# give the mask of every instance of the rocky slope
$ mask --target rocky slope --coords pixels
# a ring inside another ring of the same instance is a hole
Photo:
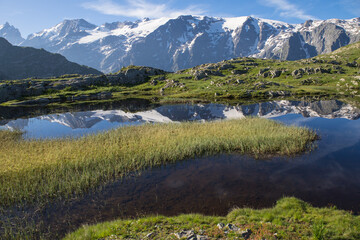
[[[215,62],[236,57],[250,56],[260,58],[269,58],[287,60],[293,60],[312,57],[321,54],[330,52],[338,48],[360,40],[360,18],[345,20],[332,19],[328,20],[307,21],[302,24],[290,24],[258,18],[250,17],[222,18],[199,16],[181,16],[174,19],[164,18],[152,20],[146,19],[135,22],[121,22],[107,23],[101,26],[91,24],[82,19],[74,20],[66,20],[51,28],[29,36],[21,45],[42,48],[55,53],[60,53],[72,61],[99,69],[104,72],[114,72],[127,65],[136,65],[149,66],[174,71],[191,67],[204,63]]]
[[[20,47],[11,45],[6,39],[0,37],[0,80],[22,79],[32,77],[40,78],[58,76],[65,74],[102,74],[102,73],[94,69],[71,62],[70,62],[64,57],[59,54],[50,53],[42,49],[41,50],[29,47]]]

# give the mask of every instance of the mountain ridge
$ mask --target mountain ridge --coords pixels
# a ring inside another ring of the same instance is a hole
[[[43,49],[37,49],[30,47],[22,47],[14,46],[5,39],[0,37],[0,80],[7,80],[22,79],[31,77],[42,78],[58,76],[66,74],[102,74],[100,71],[68,61],[63,55],[48,52]]]
[[[360,17],[347,20],[334,19],[324,20],[309,20],[301,24],[289,24],[283,22],[247,16],[243,17],[226,18],[186,15],[173,18],[145,19],[133,22],[128,21],[108,23],[98,26],[90,23],[83,19],[65,20],[53,27],[28,36],[20,45],[42,48],[55,53],[60,53],[72,61],[98,69],[104,72],[115,72],[128,65],[138,65],[154,67],[169,71],[175,71],[192,67],[206,63],[212,63],[237,57],[250,57],[287,60],[295,60],[313,57],[320,54],[327,53],[354,42],[360,41]]]

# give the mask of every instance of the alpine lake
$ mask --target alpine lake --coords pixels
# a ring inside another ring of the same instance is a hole
[[[186,213],[199,213],[207,215],[225,215],[235,207],[265,208],[273,206],[278,199],[285,196],[293,196],[318,207],[333,206],[358,214],[360,210],[360,110],[350,104],[335,100],[309,101],[294,101],[282,100],[243,105],[200,104],[157,105],[141,99],[131,99],[104,105],[80,105],[70,110],[65,108],[54,109],[25,107],[0,107],[0,129],[21,130],[25,139],[73,138],[130,125],[153,124],[171,122],[204,121],[223,121],[229,119],[238,119],[251,116],[271,119],[288,125],[305,126],[315,131],[321,138],[315,142],[316,147],[310,151],[293,157],[270,157],[257,159],[236,153],[229,153],[199,157],[134,173],[116,182],[106,185],[99,191],[87,193],[80,198],[71,199],[64,202],[53,202],[40,208],[29,206],[4,210],[4,217],[19,225],[25,224],[21,221],[32,222],[41,231],[49,231],[53,237],[63,236],[84,224],[91,224],[121,218],[139,217],[157,214],[171,216]]]

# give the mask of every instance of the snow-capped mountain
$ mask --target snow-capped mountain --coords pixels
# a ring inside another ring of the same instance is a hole
[[[309,20],[302,24],[289,24],[282,22],[250,17],[222,18],[190,15],[174,18],[146,19],[134,22],[122,22],[106,23],[100,26],[95,26],[82,19],[74,20],[66,20],[51,28],[29,36],[21,45],[43,48],[51,52],[60,53],[72,61],[98,69],[104,72],[114,72],[127,65],[144,65],[172,71],[196,66],[203,63],[216,62],[236,57],[250,56],[254,57],[293,60],[312,57],[321,54],[330,52],[338,48],[360,40],[360,18],[345,20],[332,19],[328,20]]]
[[[22,37],[19,30],[7,22],[3,25],[0,25],[0,37],[2,37],[8,40],[11,44],[16,45],[20,44],[21,42],[25,40]]]
[[[208,121],[222,119],[240,119],[249,116],[257,116],[267,118],[272,118],[282,116],[288,114],[301,114],[305,117],[319,117],[332,119],[335,118],[344,118],[352,120],[360,118],[360,110],[350,105],[335,100],[314,102],[310,103],[306,102],[281,100],[283,101],[276,101],[249,105],[233,106],[228,106],[220,104],[173,105],[169,105],[161,106],[151,110],[132,113],[121,110],[99,110],[93,111],[58,114],[54,114],[37,117],[36,120],[43,120],[63,125],[72,129],[87,128],[91,128],[102,121],[122,123],[126,125],[132,123],[154,123],[159,122],[164,123],[171,122],[194,121]],[[11,129],[22,129],[27,126],[28,120],[20,119],[10,121],[2,125],[6,128]]]

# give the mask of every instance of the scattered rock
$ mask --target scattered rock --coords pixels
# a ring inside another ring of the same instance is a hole
[[[236,80],[236,83],[239,84],[244,84],[246,82],[243,80],[238,80],[240,79]]]
[[[326,69],[321,67],[319,67],[315,69],[315,73],[331,73],[331,70],[330,69]]]
[[[335,60],[331,60],[333,61],[329,61],[328,63],[335,65],[340,65],[341,63]]]
[[[235,66],[231,64],[225,63],[219,66],[219,70],[224,70],[231,69],[235,68]]]
[[[72,79],[61,78],[58,80],[43,80],[39,81],[31,80],[21,80],[15,83],[5,84],[0,84],[0,102],[3,102],[21,98],[22,97],[37,96],[46,93],[49,91],[57,91],[70,88],[72,91],[85,90],[90,86],[128,85],[135,85],[147,82],[150,76],[165,74],[165,72],[158,69],[147,67],[137,67],[135,68],[127,68],[115,74],[101,75],[87,75],[80,77],[70,78]],[[98,98],[103,96],[98,96],[90,95],[90,98]],[[72,97],[73,101],[78,97]],[[82,100],[86,97],[79,97]],[[154,85],[156,82],[153,82]]]
[[[301,78],[303,75],[304,71],[301,69],[296,69],[298,70],[294,70],[292,73],[292,76],[296,79]]]
[[[170,88],[178,87],[182,88],[186,86],[185,85],[184,83],[181,83],[177,80],[166,80],[166,83],[163,89]]]
[[[358,67],[359,66],[357,62],[355,61],[354,61],[350,63],[349,61],[346,65],[346,66],[351,67]]]
[[[274,78],[280,77],[280,76],[282,72],[283,71],[277,70],[270,70],[270,73],[273,79]]]
[[[234,225],[229,223],[229,224],[226,225],[227,228],[231,231],[238,231],[241,229],[239,228]]]
[[[270,97],[274,97],[287,96],[291,96],[291,92],[287,91],[268,91],[266,94]]]
[[[245,239],[248,239],[252,233],[253,232],[249,229],[244,230],[246,231],[242,231],[240,232],[241,236]]]
[[[221,231],[225,226],[225,224],[223,223],[218,223],[217,226]]]
[[[196,235],[193,230],[187,230],[189,231],[183,230],[185,231],[182,231],[178,233],[174,233],[174,234],[178,239],[185,238],[190,240],[191,239],[197,239],[196,236]]]
[[[317,84],[318,82],[318,80],[310,78],[308,79],[306,79],[301,81],[301,85],[308,85]]]
[[[266,88],[266,84],[263,82],[258,82],[254,84],[254,87],[257,89],[262,89]]]
[[[231,73],[235,75],[239,75],[247,73],[248,71],[244,69],[245,70],[241,70],[237,69],[236,70],[232,70]]]
[[[156,234],[153,232],[151,232],[147,234],[146,237],[146,238],[150,238],[154,236]]]
[[[158,81],[154,79],[150,81],[150,85],[156,86],[158,83]]]

